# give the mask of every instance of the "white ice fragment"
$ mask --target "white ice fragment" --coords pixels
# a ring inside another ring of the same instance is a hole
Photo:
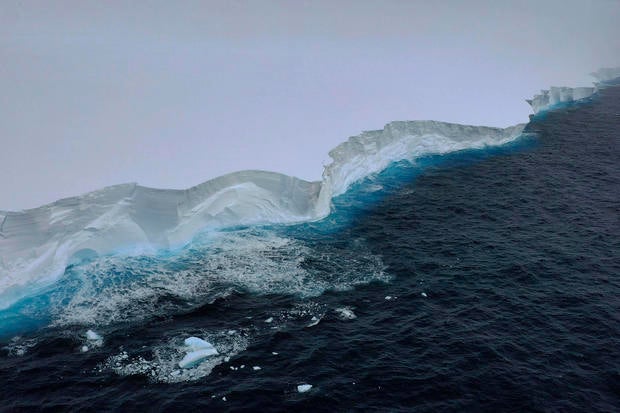
[[[259,366],[253,366],[253,370],[256,371],[261,370],[261,367]]]
[[[315,316],[313,316],[310,323],[306,326],[308,327],[312,327],[317,325],[320,321],[320,319]]]
[[[89,351],[89,347],[85,345],[84,344],[81,348],[81,352],[85,352]]]
[[[192,351],[208,349],[212,349],[215,350],[215,347],[210,343],[200,338],[196,337],[190,337],[184,340],[184,344],[192,350]]]
[[[350,307],[344,307],[340,308],[337,308],[334,310],[340,319],[345,320],[349,320],[357,318],[356,314],[353,311]]]
[[[388,301],[393,299],[393,297],[388,295],[388,296],[385,297],[385,300],[389,300]]]
[[[213,348],[205,349],[188,352],[179,363],[179,367],[184,368],[190,368],[200,363],[204,359],[214,355],[218,354],[217,350]]]
[[[313,386],[310,384],[305,384],[305,383],[297,386],[297,391],[300,393],[304,393],[310,390]]]
[[[90,330],[86,331],[85,335],[87,339],[87,340],[94,341],[98,341],[102,340],[102,337],[98,334],[92,330],[88,329]]]
[[[246,366],[244,365],[240,365],[239,368],[242,369]]]
[[[222,398],[223,401],[227,401],[227,399],[224,395]]]
[[[265,323],[269,323],[273,322],[273,317],[270,317],[266,319],[265,322]]]
[[[228,356],[227,355],[224,359],[225,362],[229,362],[230,361],[230,357]]]
[[[429,296],[424,292],[422,292],[421,295],[426,298],[427,297]]]
[[[272,352],[272,355],[277,355],[280,353],[276,352]]]

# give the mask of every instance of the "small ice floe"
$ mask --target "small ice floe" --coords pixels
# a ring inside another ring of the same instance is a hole
[[[395,300],[399,297],[395,296],[393,296],[387,295],[389,296],[385,296],[385,300],[389,301],[394,300]]]
[[[210,343],[200,338],[192,336],[184,340],[184,344],[191,350],[193,351],[207,349],[215,349],[213,345]]]
[[[311,322],[306,326],[308,327],[312,327],[317,325],[321,320],[322,319],[315,317],[317,316],[313,316],[311,319]]]
[[[91,347],[98,347],[102,346],[103,342],[103,337],[94,331],[90,329],[86,331],[85,336],[87,340],[87,343],[81,346],[80,351],[84,353],[89,351]]]
[[[272,355],[277,355],[280,353],[276,352],[272,352]]]
[[[230,360],[230,356],[226,356],[224,359],[224,362],[229,362]]]
[[[353,311],[350,307],[343,307],[341,308],[336,308],[334,311],[341,320],[349,320],[357,318],[356,314]]]
[[[272,323],[273,321],[273,317],[270,317],[266,319],[265,322],[266,323]]]
[[[179,367],[184,368],[191,368],[201,363],[206,358],[219,354],[218,352],[212,344],[204,340],[197,337],[188,337],[184,342],[187,347],[187,353],[179,363]]]
[[[312,389],[313,385],[304,383],[297,386],[297,391],[300,393],[304,393]]]
[[[227,399],[224,395],[222,398],[222,401],[227,401]]]
[[[253,366],[253,370],[256,371],[261,370],[261,367],[259,366]]]
[[[240,369],[244,369],[245,367],[245,365],[240,365],[239,367]]]
[[[422,292],[421,295],[426,298],[429,296],[424,292]]]
[[[101,341],[103,340],[102,336],[101,336],[92,330],[89,329],[85,334],[87,340],[92,341]]]

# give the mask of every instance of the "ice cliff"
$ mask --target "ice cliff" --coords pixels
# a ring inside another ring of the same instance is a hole
[[[261,171],[242,171],[222,176],[185,190],[170,190],[147,188],[133,183],[109,187],[80,196],[60,200],[38,208],[15,212],[0,212],[0,309],[8,307],[17,300],[51,284],[61,276],[68,265],[83,260],[120,251],[127,253],[147,253],[182,245],[190,241],[199,231],[233,226],[266,223],[291,223],[321,219],[330,213],[332,198],[345,192],[352,183],[386,168],[391,162],[423,156],[503,144],[517,138],[525,125],[518,125],[506,129],[463,125],[431,121],[390,122],[381,130],[365,132],[350,138],[330,152],[333,162],[325,167],[322,182],[310,182],[277,173]]]
[[[604,88],[608,83],[616,81],[620,78],[620,68],[602,68],[591,74],[597,81],[592,87],[578,87],[574,88],[568,87],[551,87],[547,90],[541,90],[541,93],[536,95],[531,99],[527,100],[535,114],[550,110],[562,105],[583,100],[595,95],[599,89]]]

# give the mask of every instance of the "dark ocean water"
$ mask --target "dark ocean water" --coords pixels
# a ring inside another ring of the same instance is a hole
[[[537,116],[526,129],[533,134],[505,147],[422,159],[415,164],[398,163],[335,200],[336,211],[324,221],[294,226],[239,228],[217,234],[205,234],[184,250],[156,257],[109,257],[67,269],[65,279],[51,291],[24,301],[3,317],[4,335],[0,342],[0,411],[456,411],[620,411],[620,87],[609,87],[590,102]],[[212,342],[222,355],[193,369],[179,370],[183,339],[195,334]],[[102,342],[90,341],[83,336],[90,327],[103,336]],[[297,384],[312,383],[310,392],[297,393]]]

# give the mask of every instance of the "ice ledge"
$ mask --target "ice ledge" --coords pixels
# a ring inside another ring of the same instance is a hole
[[[609,85],[620,81],[620,67],[616,68],[602,68],[590,74],[598,81],[591,87],[578,87],[574,88],[568,87],[551,87],[546,90],[541,90],[541,93],[536,95],[531,99],[526,100],[532,108],[534,115],[561,107],[574,102],[584,101],[594,95],[601,89]]]

